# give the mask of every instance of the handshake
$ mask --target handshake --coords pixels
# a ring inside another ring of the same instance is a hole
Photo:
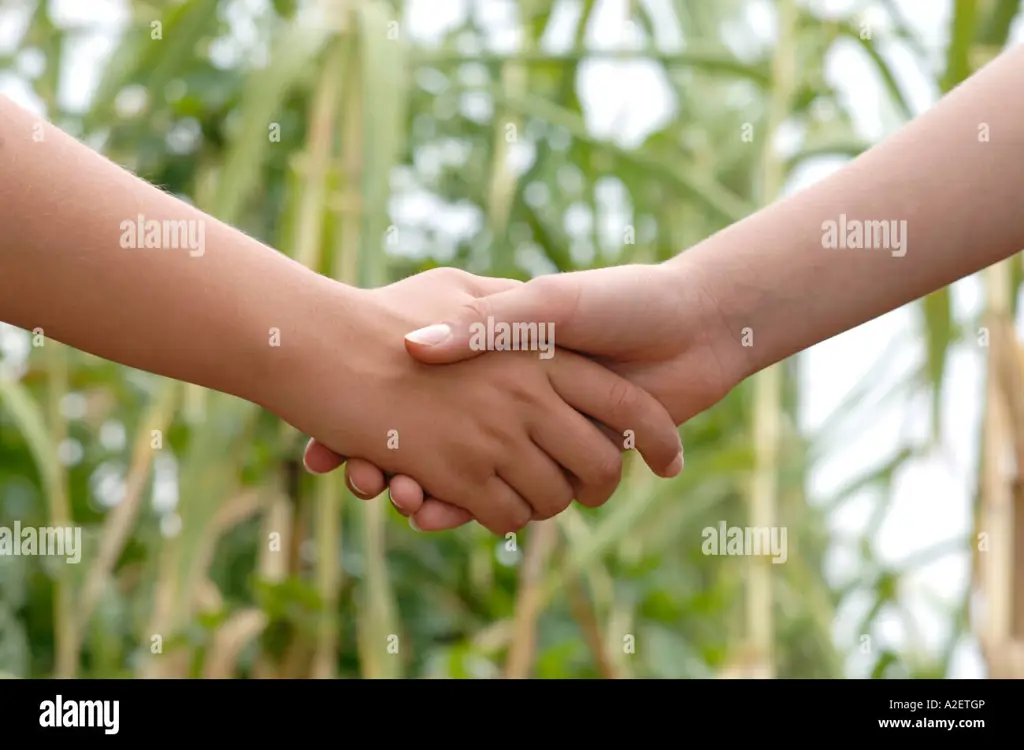
[[[1024,107],[1006,93],[1024,89],[1024,48],[1015,47],[984,68],[922,117],[821,182],[768,206],[660,265],[618,267],[542,277],[523,284],[441,268],[374,290],[353,289],[318,274],[122,170],[60,130],[46,124],[46,149],[33,144],[38,117],[0,98],[0,169],[0,320],[123,364],[228,393],[261,405],[313,438],[304,457],[311,472],[327,472],[347,461],[349,486],[358,497],[373,498],[389,486],[392,502],[420,530],[445,530],[473,520],[500,535],[560,513],[574,500],[591,507],[607,502],[621,478],[621,451],[635,448],[657,475],[674,477],[683,465],[677,426],[716,403],[748,375],[1018,253],[1024,241],[1024,223],[1015,199],[1024,189],[1022,174]],[[883,216],[910,217],[922,250],[900,255],[824,247],[821,230],[847,214],[884,228]],[[206,252],[192,258],[171,252],[139,252],[116,241],[125,218],[140,215],[178,231],[184,220],[202,228]],[[971,123],[987,123],[1003,145],[978,147]],[[503,335],[524,330],[538,333],[524,351]]]
[[[605,504],[621,480],[623,450],[636,449],[654,473],[669,478],[683,470],[683,452],[676,426],[721,399],[745,374],[741,348],[709,313],[715,310],[697,278],[677,264],[630,266],[547,276],[526,283],[479,277],[451,268],[435,269],[371,292],[338,286],[337,292],[358,297],[355,315],[368,323],[339,351],[347,376],[342,390],[323,388],[320,399],[301,398],[274,411],[314,438],[306,447],[305,466],[313,473],[329,472],[347,461],[348,488],[362,500],[378,496],[387,486],[392,504],[418,530],[446,530],[474,520],[498,535],[562,513],[574,500],[590,508]],[[303,364],[305,383],[327,383],[332,355]]]

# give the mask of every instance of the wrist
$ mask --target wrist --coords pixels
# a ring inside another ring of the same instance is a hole
[[[339,283],[301,267],[298,273],[304,276],[281,284],[285,295],[262,306],[251,326],[260,335],[252,343],[250,354],[252,364],[241,397],[265,408],[295,426],[301,415],[322,399],[316,392],[326,386],[337,392],[345,392],[350,378],[345,363],[359,351],[358,334],[362,331],[360,310],[365,291]],[[343,356],[330,356],[338,351],[347,353]]]
[[[743,299],[734,293],[734,288],[720,272],[716,273],[709,263],[710,253],[700,252],[698,246],[676,256],[662,265],[671,286],[675,291],[685,290],[685,299],[691,300],[684,314],[693,315],[700,321],[699,328],[702,348],[711,352],[719,366],[726,390],[730,390],[760,368],[755,358],[749,322],[749,311],[743,308]]]

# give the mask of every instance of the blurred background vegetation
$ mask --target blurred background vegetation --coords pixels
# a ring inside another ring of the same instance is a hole
[[[809,499],[808,480],[825,442],[801,429],[799,412],[807,387],[793,361],[755,378],[684,428],[687,469],[676,481],[658,481],[632,456],[619,492],[602,510],[571,510],[506,542],[474,526],[443,534],[417,534],[382,500],[362,504],[347,494],[340,476],[312,478],[301,469],[302,436],[252,405],[106,362],[8,328],[0,338],[0,525],[81,525],[86,548],[79,566],[44,558],[0,557],[0,672],[9,677],[735,677],[950,676],[955,650],[974,643],[989,676],[1022,676],[1024,549],[1017,474],[997,458],[1024,455],[1021,360],[1013,325],[1022,266],[1016,261],[985,272],[983,316],[959,321],[947,289],[915,305],[922,359],[911,386],[932,395],[931,441],[898,450],[820,502]],[[825,63],[838,47],[862,58],[897,123],[917,113],[890,62],[901,55],[928,70],[937,92],[948,91],[1007,44],[1018,21],[1019,0],[935,0],[950,18],[942,48],[924,46],[897,2],[810,3],[733,0],[478,0],[427,0],[460,20],[426,41],[417,36],[410,2],[375,0],[0,1],[0,78],[16,79],[43,114],[131,170],[308,265],[347,283],[376,286],[440,264],[507,278],[668,258],[778,197],[807,162],[854,157],[870,144]],[[880,617],[904,613],[903,580],[914,567],[881,561],[873,543],[901,467],[938,439],[949,348],[978,336],[974,357],[989,362],[972,530],[918,557],[959,554],[972,561],[972,582],[940,615],[949,632],[937,648],[889,643],[876,627]],[[658,70],[668,113],[655,130],[631,139],[593,128],[579,82],[586,66],[635,64],[639,59]],[[720,523],[787,527],[789,560],[702,555],[700,530]],[[838,507],[867,488],[876,493],[875,511],[842,581],[826,571]],[[66,93],[84,84],[68,52],[115,6],[123,21],[84,106],[66,104]],[[621,43],[594,45],[589,32],[597,14],[616,14]],[[870,397],[865,384],[835,414],[832,427],[856,416]],[[869,601],[855,616],[844,606],[856,590]],[[70,22],[56,7],[75,5]]]

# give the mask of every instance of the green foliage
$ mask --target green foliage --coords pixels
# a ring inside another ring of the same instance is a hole
[[[514,549],[478,528],[418,536],[379,499],[370,507],[352,498],[337,479],[307,477],[300,471],[301,438],[255,407],[66,351],[67,383],[38,347],[21,373],[0,377],[0,525],[52,522],[53,497],[67,495],[72,521],[86,528],[87,551],[79,570],[61,574],[39,558],[0,558],[0,676],[37,677],[60,672],[99,677],[150,674],[202,677],[223,653],[237,676],[498,676],[524,632],[537,631],[533,674],[543,678],[615,676],[708,677],[744,666],[749,651],[744,616],[751,560],[702,554],[701,529],[744,525],[754,453],[748,424],[754,396],[747,385],[684,427],[688,469],[677,480],[656,482],[634,461],[617,495],[601,510],[572,509],[557,521],[558,540],[538,582],[521,574],[538,529],[519,535]],[[459,51],[482,33],[470,20],[434,45],[417,45],[386,2],[356,1],[349,25],[299,24],[295,0],[273,0],[274,15],[259,19],[259,38],[233,66],[216,63],[210,49],[234,33],[221,0],[185,0],[175,3],[132,2],[133,15],[87,112],[65,112],[56,96],[68,36],[38,3],[18,48],[44,51],[47,73],[29,82],[52,117],[137,173],[320,270],[352,283],[375,286],[440,264],[523,279],[537,273],[665,259],[756,209],[759,198],[759,149],[740,138],[745,124],[760,133],[768,122],[772,92],[771,49],[737,56],[725,42],[727,27],[751,32],[742,2],[674,2],[674,30],[687,40],[685,54],[651,47],[638,54],[660,68],[674,100],[675,114],[639,144],[624,145],[592,133],[577,91],[584,32],[597,3],[581,2],[574,50],[558,55],[541,52],[555,3],[520,3],[526,47],[520,56]],[[810,505],[804,488],[816,446],[789,436],[779,466],[780,522],[790,529],[789,563],[773,568],[776,672],[784,677],[837,677],[860,643],[836,641],[832,622],[851,590],[834,586],[823,573],[831,506]],[[854,156],[863,148],[843,100],[825,79],[822,62],[839,39],[857,40],[899,112],[912,114],[876,38],[864,39],[854,18],[831,25],[802,10],[797,29],[799,76],[788,118],[803,135],[785,164],[787,176],[818,155]],[[1016,3],[957,2],[943,89],[969,74],[972,44],[1004,45]],[[453,237],[406,221],[389,202],[401,175],[447,204],[469,207],[482,219],[475,234]],[[922,304],[927,356],[921,379],[938,392],[955,332],[947,292]],[[579,211],[597,228],[606,209],[597,194],[609,186],[622,190],[634,239],[569,232],[565,216]],[[876,617],[899,604],[898,575],[872,564],[868,539],[862,580],[876,600],[856,632],[873,634]],[[949,655],[913,665],[901,654],[882,648],[871,654],[873,677],[945,675]],[[533,155],[524,175],[511,174],[503,164],[508,132]],[[328,143],[313,142],[309,114],[322,105],[335,119]],[[366,201],[355,216],[312,194],[319,185],[334,199],[354,191]],[[781,408],[794,423],[801,399],[795,374],[788,370]],[[905,454],[850,487],[887,486]],[[63,463],[56,435],[65,428],[82,453]],[[59,665],[58,640],[77,632],[72,664]],[[650,36],[660,22],[639,7],[634,22]],[[70,400],[86,405],[71,417],[47,408]],[[89,574],[99,583],[88,615],[82,616]],[[119,543],[117,513],[130,502],[125,538]],[[312,235],[302,224],[302,205],[316,208]],[[913,47],[912,34],[896,19],[894,37]],[[155,504],[171,487],[178,487],[175,508]],[[123,109],[132,90],[145,96],[137,112]],[[59,581],[75,606],[54,607]],[[535,623],[522,607],[533,596],[541,602]],[[465,105],[470,96],[486,103],[490,118]],[[271,51],[265,67],[250,63],[262,45]],[[114,555],[104,571],[99,552],[109,542]],[[328,156],[321,175],[313,162],[321,147]],[[401,239],[396,249],[384,239],[393,228]]]

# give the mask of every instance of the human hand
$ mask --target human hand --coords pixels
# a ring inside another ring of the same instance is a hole
[[[438,363],[455,361],[480,354],[469,346],[472,323],[541,321],[554,323],[559,345],[591,356],[646,390],[667,407],[677,425],[715,404],[748,374],[744,351],[721,318],[716,305],[696,271],[684,264],[685,254],[673,264],[620,267],[542,277],[488,296],[467,299],[456,315],[447,318],[452,334],[446,341],[433,345],[417,342],[415,333],[405,341],[408,351],[422,361]],[[406,477],[395,477],[390,482],[391,501],[420,528],[437,530],[455,527],[469,519],[464,514],[436,501],[426,500],[420,488]],[[364,462],[351,461],[347,471],[351,482],[364,490],[360,496],[375,496],[384,490],[385,479],[379,471]],[[314,441],[307,448],[307,465],[318,474],[338,467],[340,459]]]
[[[682,255],[675,264],[624,266],[545,276],[489,296],[467,300],[460,310],[437,325],[412,332],[406,337],[406,350],[419,361],[430,364],[452,363],[478,356],[482,352],[471,345],[473,326],[502,323],[543,321],[554,325],[559,346],[593,358],[648,391],[666,407],[676,424],[681,424],[719,401],[746,376],[745,350],[721,318],[717,305],[695,271],[681,263]]]
[[[366,459],[350,471],[350,484],[367,492],[366,483],[358,478],[358,468],[372,464],[395,476],[392,481],[443,499],[462,511],[462,522],[474,518],[496,534],[517,530],[530,520],[548,518],[565,509],[573,498],[586,505],[599,506],[613,493],[621,476],[621,453],[587,417],[607,426],[621,436],[628,429],[635,435],[636,447],[656,473],[673,477],[681,467],[681,448],[672,419],[654,398],[607,370],[569,351],[544,361],[536,352],[493,354],[450,368],[425,367],[409,358],[398,341],[407,332],[467,303],[474,295],[511,287],[514,282],[481,279],[454,269],[439,269],[375,290],[358,293],[374,332],[343,348],[347,368],[357,367],[347,386],[367,395],[355,410],[351,405],[327,406],[288,421],[306,433],[321,438],[321,446],[307,453],[306,464],[314,471],[319,468],[316,452],[327,446],[339,455],[358,455]],[[339,367],[335,357],[322,356],[307,365],[315,370],[312,382],[328,382],[328,367]],[[335,414],[352,415],[348,425]],[[377,433],[380,439],[368,442],[365,436]]]

